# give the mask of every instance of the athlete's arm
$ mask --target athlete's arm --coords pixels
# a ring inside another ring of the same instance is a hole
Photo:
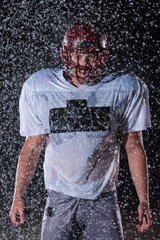
[[[143,144],[143,140],[142,133],[143,132],[139,131],[138,132],[134,132],[125,134],[123,136],[123,142],[127,153],[129,165],[130,170],[132,177],[137,193],[139,200],[138,212],[139,216],[139,222],[141,223],[136,226],[138,230],[138,231],[142,232],[150,227],[151,223],[149,205],[149,184],[148,173],[146,155],[145,150]]]
[[[22,198],[25,192],[25,191],[29,184],[36,170],[37,164],[41,150],[45,140],[46,136],[47,135],[36,135],[38,136],[33,136],[27,137],[24,145],[21,151],[18,163],[16,177],[15,189],[13,201],[11,209],[9,214],[12,222],[15,224],[19,224],[24,223],[24,206]],[[19,220],[18,221],[17,216],[19,216]]]

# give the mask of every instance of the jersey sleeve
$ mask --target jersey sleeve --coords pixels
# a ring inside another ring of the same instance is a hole
[[[45,134],[50,132],[49,127],[47,121],[45,122],[39,111],[39,104],[38,99],[36,95],[37,94],[32,91],[34,87],[30,87],[29,84],[25,83],[24,84],[21,93],[19,104],[20,120],[20,135],[23,136],[31,136]],[[46,118],[48,121],[47,115]]]
[[[127,98],[120,104],[118,121],[120,129],[123,133],[146,130],[145,129],[151,126],[150,112],[149,103],[149,96],[148,89],[146,85],[143,81],[139,80],[140,81],[137,80],[134,84],[134,88],[131,90],[129,90]]]

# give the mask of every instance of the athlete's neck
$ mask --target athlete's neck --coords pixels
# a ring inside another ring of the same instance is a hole
[[[71,82],[72,80],[73,85],[75,85],[76,87],[80,87],[85,83],[80,83],[80,81],[78,81],[76,77],[72,77]]]
[[[65,71],[63,71],[63,75],[66,80],[73,85],[78,88],[79,86],[80,88],[83,84],[84,83],[80,83],[77,79],[76,77],[72,77],[71,79],[71,76]]]

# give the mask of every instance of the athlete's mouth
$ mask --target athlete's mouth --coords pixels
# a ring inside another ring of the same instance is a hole
[[[79,77],[83,77],[84,79],[84,77],[88,78],[86,77],[91,78],[89,77],[93,74],[92,73],[91,69],[87,70],[85,68],[83,69],[78,69],[75,71],[78,78],[79,75]]]

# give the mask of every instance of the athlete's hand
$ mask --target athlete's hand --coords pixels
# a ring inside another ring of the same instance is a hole
[[[148,230],[151,224],[151,220],[149,206],[147,202],[143,202],[139,204],[138,208],[139,220],[139,224],[136,225],[136,229],[137,228],[139,232],[145,232],[143,231]]]
[[[13,202],[9,215],[11,220],[13,224],[18,225],[22,224],[23,222],[24,224],[24,205],[23,201],[21,197],[16,198],[18,197],[14,198]]]

